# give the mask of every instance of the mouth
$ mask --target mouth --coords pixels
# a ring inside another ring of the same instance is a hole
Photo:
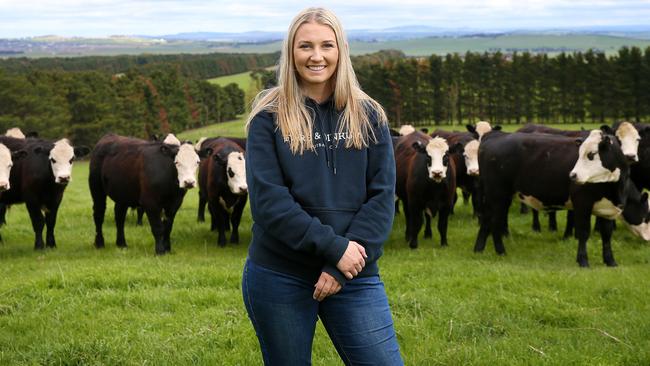
[[[324,65],[311,65],[306,67],[311,71],[317,72],[320,71],[324,70],[326,66]]]

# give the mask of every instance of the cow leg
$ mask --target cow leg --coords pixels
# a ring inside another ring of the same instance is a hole
[[[462,189],[463,203],[465,205],[467,205],[470,200],[471,196],[471,193],[469,191],[463,190]]]
[[[575,233],[578,240],[578,248],[576,260],[580,267],[589,267],[588,258],[586,247],[588,238],[589,238],[591,227],[591,214],[589,211],[583,212],[579,212],[578,210],[574,210]]]
[[[1,203],[0,201],[0,226],[6,224],[6,218],[7,206],[5,203]]]
[[[218,210],[212,202],[208,202],[208,209],[210,213],[211,217],[211,225],[210,230],[214,232],[217,228],[217,222]]]
[[[171,233],[173,226],[175,215],[177,211],[175,210],[165,213],[166,218],[162,221],[164,229],[163,237],[164,247],[167,253],[171,252]]]
[[[56,223],[58,209],[58,205],[55,206],[57,207],[53,207],[46,211],[45,217],[46,231],[46,247],[51,248],[56,248],[56,243],[54,234],[54,230]]]
[[[236,205],[234,206],[233,211],[231,216],[232,230],[230,241],[230,243],[237,244],[239,243],[239,234],[238,230],[244,208],[247,200],[247,196],[242,196],[244,197],[240,198]]]
[[[205,222],[205,207],[207,203],[207,201],[203,194],[199,193],[199,200],[197,216],[197,221],[201,222]]]
[[[155,243],[155,250],[157,255],[161,255],[166,253],[166,250],[163,238],[164,236],[164,228],[163,223],[161,219],[161,209],[152,209],[150,208],[146,210],[147,217],[150,224],[151,231],[154,237]]]
[[[447,238],[448,218],[450,214],[449,208],[444,207],[440,209],[438,217],[438,231],[440,235],[441,247],[445,247],[448,245]]]
[[[506,255],[505,247],[503,243],[503,236],[506,235],[508,226],[507,224],[508,220],[508,211],[511,201],[507,199],[503,199],[494,206],[495,210],[492,212],[495,213],[491,216],[490,225],[490,230],[491,230],[494,243],[495,250],[498,255]]]
[[[103,226],[104,218],[106,207],[106,195],[104,191],[100,188],[101,182],[97,183],[92,181],[93,176],[91,175],[89,182],[91,194],[93,201],[93,218],[96,230],[96,233],[94,242],[94,246],[99,249],[104,247]]]
[[[574,227],[574,214],[573,210],[569,210],[568,212],[567,210],[567,219],[565,231],[563,237],[564,240],[568,239],[573,235]]]
[[[481,220],[479,220],[480,228],[476,239],[474,248],[474,252],[482,252],[485,248],[488,236],[489,236],[490,232],[488,221],[484,213]]]
[[[425,212],[424,216],[425,220],[424,237],[425,239],[429,239],[432,238],[431,220],[433,215],[428,213],[429,212]]]
[[[606,265],[610,267],[614,267],[618,265],[617,264],[614,258],[611,246],[611,239],[614,228],[614,220],[608,220],[603,218],[597,217],[597,221],[601,220],[600,225],[600,230],[602,242],[602,250],[603,260]]]
[[[521,203],[520,206],[520,214],[527,214],[529,210],[528,206],[523,203]]]
[[[408,207],[409,213],[409,224],[407,230],[407,239],[409,243],[409,247],[413,249],[418,248],[418,235],[422,225],[423,221],[423,209],[413,204]]]
[[[532,209],[533,222],[532,225],[532,230],[536,232],[541,232],[541,227],[539,219],[539,211],[535,209]]]
[[[35,235],[34,248],[36,250],[40,250],[44,249],[44,243],[42,237],[42,233],[44,225],[44,218],[42,213],[38,204],[26,203],[26,205],[32,224],[33,230]]]
[[[409,242],[410,223],[410,219],[408,207],[409,207],[407,199],[403,199],[402,202],[402,206],[404,210],[405,222],[405,241]]]
[[[137,218],[136,225],[138,226],[142,226],[143,224],[144,209],[142,207],[138,206],[136,209],[137,214]]]
[[[116,246],[122,248],[126,248],[127,244],[125,238],[124,230],[126,215],[128,210],[128,206],[122,204],[118,204],[116,201],[114,208],[114,213],[116,229],[117,234],[116,235]]]
[[[557,211],[553,210],[548,212],[549,218],[549,231],[556,232],[557,230]]]
[[[215,221],[216,227],[218,233],[217,242],[217,246],[224,247],[226,243],[225,229],[226,227],[224,217],[227,217],[226,213],[227,214],[221,205],[215,205],[215,213],[213,217]]]

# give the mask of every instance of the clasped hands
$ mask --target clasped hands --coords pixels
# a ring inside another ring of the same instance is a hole
[[[367,257],[364,247],[355,241],[349,241],[348,246],[342,257],[340,259],[336,266],[345,276],[349,280],[355,277],[361,272],[365,265],[365,260]],[[322,272],[315,286],[315,290],[313,296],[314,300],[321,301],[331,295],[336,294],[342,287],[341,285],[333,276],[326,272]]]

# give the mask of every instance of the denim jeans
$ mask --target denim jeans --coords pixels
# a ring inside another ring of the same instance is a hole
[[[346,365],[403,365],[383,284],[378,276],[356,278],[348,282],[339,293],[328,297],[321,302],[313,300],[314,284],[299,278],[262,267],[248,260],[244,267],[242,286],[243,298],[247,311],[258,337],[265,365],[310,365],[312,345],[317,319],[320,318],[338,353]]]

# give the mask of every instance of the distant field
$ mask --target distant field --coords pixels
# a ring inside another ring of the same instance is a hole
[[[225,86],[231,83],[237,84],[242,90],[246,90],[251,82],[250,71],[224,76],[211,79],[208,79],[208,82],[221,86]]]
[[[559,35],[523,35],[509,34],[490,37],[435,37],[398,41],[361,42],[354,41],[350,43],[351,53],[355,55],[370,53],[386,49],[398,49],[410,56],[420,56],[434,54],[463,53],[467,51],[480,52],[501,50],[503,52],[519,51],[544,52],[555,54],[563,50],[567,52],[585,51],[591,48],[601,50],[611,55],[623,46],[636,46],[642,48],[650,47],[650,40],[623,37],[569,34]],[[228,53],[268,53],[280,50],[281,41],[263,44],[230,44],[202,41],[175,41],[162,43],[151,41],[118,39],[98,39],[86,41],[80,45],[70,42],[54,46],[47,42],[37,43],[24,54],[8,55],[8,57],[37,57],[102,55],[135,54],[149,53],[158,54],[223,52]]]

